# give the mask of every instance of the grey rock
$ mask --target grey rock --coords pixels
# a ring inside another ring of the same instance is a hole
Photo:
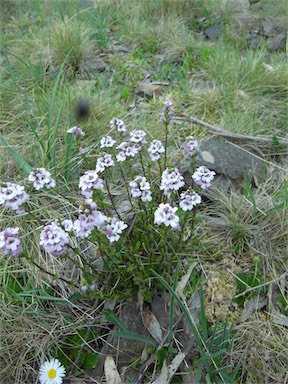
[[[216,41],[219,37],[222,32],[222,28],[220,24],[217,24],[205,30],[204,32],[206,36],[209,40]]]
[[[208,140],[200,145],[199,151],[196,162],[196,166],[206,165],[210,169],[215,171],[216,173],[225,175],[231,179],[237,179],[254,175],[260,178],[265,175],[266,165],[265,161],[257,158],[240,147],[228,142],[216,140]]]
[[[89,72],[93,71],[100,72],[104,72],[104,71],[109,69],[109,67],[105,62],[104,60],[98,57],[92,56],[90,56],[85,59],[84,63],[81,67],[82,70]]]
[[[274,25],[269,17],[265,17],[263,21],[262,22],[262,30],[263,28],[262,34],[265,36],[272,36],[273,34]]]
[[[211,170],[215,171],[219,177],[215,177],[215,185],[222,189],[227,190],[231,185],[230,180],[234,183],[238,184],[239,180],[243,180],[246,176],[249,180],[255,176],[259,179],[264,178],[266,171],[266,165],[265,161],[258,158],[240,147],[228,142],[216,140],[208,140],[200,144],[199,152],[196,159],[196,167],[203,165],[207,166]],[[179,164],[179,171],[183,174],[186,185],[192,185],[191,175],[192,173],[192,165],[190,156],[185,156]]]
[[[253,49],[255,49],[259,48],[261,42],[261,38],[259,34],[257,33],[251,33],[253,34],[249,34],[246,38],[247,46]]]
[[[273,52],[285,50],[287,36],[283,34],[280,34],[272,38],[268,39],[267,44],[268,49]]]
[[[262,0],[249,0],[250,5],[256,4],[257,3],[261,1]]]

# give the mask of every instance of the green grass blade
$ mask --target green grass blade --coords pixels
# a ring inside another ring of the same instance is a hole
[[[28,174],[32,171],[32,167],[26,161],[8,142],[2,134],[0,132],[0,139],[5,148],[7,149],[14,161],[18,163],[24,171]]]
[[[128,331],[123,331],[121,332],[117,332],[113,333],[113,335],[127,339],[132,340],[138,341],[149,344],[155,347],[159,346],[158,345],[158,343],[154,340],[145,336],[137,334],[132,333]]]
[[[57,76],[55,84],[53,90],[48,114],[47,129],[47,150],[46,154],[49,161],[51,161],[51,139],[53,140],[52,130],[53,120],[53,115],[55,102],[58,89],[59,89],[60,83],[62,80],[62,76],[63,76],[66,59],[65,60],[62,65]]]
[[[60,121],[62,114],[63,107],[63,103],[62,103],[55,123],[52,137],[51,148],[51,152],[52,164],[55,171],[56,168],[56,141],[60,123]]]
[[[125,326],[124,325],[118,318],[112,310],[106,310],[104,313],[104,314],[108,321],[109,321],[119,328],[122,332],[128,332]]]
[[[152,272],[166,289],[167,289],[174,298],[181,309],[194,336],[198,347],[202,354],[203,350],[202,341],[198,330],[194,323],[190,314],[177,294],[169,284],[164,280],[162,276],[161,276],[156,272],[152,270]]]
[[[64,177],[66,181],[66,183],[68,183],[70,175],[71,157],[72,151],[72,147],[73,139],[71,134],[66,134],[65,143],[66,141],[66,149],[65,164],[65,168]],[[69,128],[72,127],[73,122],[72,109],[71,95],[69,89],[68,92],[68,98],[69,118]]]
[[[200,312],[200,319],[202,330],[202,337],[205,344],[207,343],[208,335],[207,322],[205,312],[204,295],[202,285],[200,288],[200,303],[201,307]]]

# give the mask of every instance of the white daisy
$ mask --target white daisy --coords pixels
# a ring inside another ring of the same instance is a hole
[[[41,384],[62,384],[63,380],[63,378],[65,375],[65,368],[63,367],[58,359],[53,359],[49,361],[47,361],[40,367],[39,374],[39,379]]]

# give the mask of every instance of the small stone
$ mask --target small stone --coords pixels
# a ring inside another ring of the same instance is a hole
[[[262,23],[262,27],[263,31],[262,34],[265,36],[272,36],[273,34],[274,25],[269,17],[265,17]]]
[[[205,30],[204,32],[206,36],[209,40],[216,41],[219,37],[222,31],[222,28],[220,24],[217,24]]]
[[[262,0],[249,0],[250,5],[253,5],[261,1]]]
[[[287,36],[283,34],[280,34],[276,36],[276,37],[268,39],[267,44],[269,50],[273,52],[285,50]]]
[[[163,89],[163,86],[154,84],[148,83],[141,81],[136,85],[135,92],[138,95],[142,96],[146,96],[151,97],[158,96],[162,93]]]
[[[247,36],[246,41],[249,48],[255,49],[259,48],[261,40],[261,38],[259,34],[257,33],[252,33]]]

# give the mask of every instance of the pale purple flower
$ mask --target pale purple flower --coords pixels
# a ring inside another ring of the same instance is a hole
[[[84,132],[79,128],[76,126],[73,127],[68,130],[67,129],[67,133],[71,133],[73,138],[76,139],[85,135],[85,132]]]
[[[91,198],[93,194],[93,189],[98,189],[103,190],[104,186],[103,181],[98,175],[96,170],[89,170],[85,172],[85,174],[80,177],[79,182],[79,187],[81,190],[81,194],[87,198]]]
[[[116,142],[116,141],[109,136],[105,136],[101,138],[100,143],[100,148],[106,148],[113,147]]]
[[[154,223],[158,225],[164,224],[166,227],[170,226],[173,228],[177,228],[179,224],[179,217],[175,214],[178,208],[176,207],[172,207],[170,204],[166,203],[168,204],[161,203],[155,212],[154,217]]]
[[[81,287],[81,290],[84,295],[88,290],[88,287],[89,286],[85,285]]]
[[[28,200],[29,197],[27,193],[25,192],[24,187],[14,183],[8,182],[7,182],[5,187],[1,187],[0,190],[0,205],[4,205],[4,207],[9,208],[13,210],[18,211],[18,209],[20,213],[19,207]]]
[[[163,172],[161,180],[160,190],[164,190],[164,195],[170,197],[171,192],[173,192],[177,191],[184,186],[184,179],[177,168],[173,169],[175,170],[170,171],[167,169]]]
[[[150,144],[148,150],[149,155],[151,160],[154,161],[159,160],[160,158],[160,154],[165,152],[165,149],[161,141],[157,140],[153,140]]]
[[[95,283],[91,285],[90,285],[89,289],[91,290],[89,291],[93,291],[97,289],[97,285]]]
[[[14,257],[17,256],[21,253],[23,249],[21,245],[20,244],[20,240],[17,235],[19,228],[17,227],[15,228],[6,228],[4,231],[0,232],[0,252],[1,252],[5,255],[10,255]]]
[[[123,230],[127,228],[127,224],[120,220],[114,217],[115,218],[107,218],[107,224],[104,228],[104,232],[110,243],[112,243],[119,240],[121,233],[122,235]]]
[[[115,129],[115,127],[118,131],[123,133],[126,132],[127,129],[124,123],[121,119],[116,118],[112,118],[110,121],[110,125],[111,129]]]
[[[80,214],[78,219],[74,221],[73,227],[76,237],[82,238],[86,238],[90,235],[94,228],[100,229],[106,221],[107,217],[103,213],[98,210],[97,204],[90,199],[86,199],[84,204],[79,208]]]
[[[137,176],[134,180],[129,183],[129,184],[131,188],[131,196],[135,198],[136,198],[140,197],[143,202],[149,201],[153,200],[152,199],[150,188],[150,183],[148,182],[147,181],[146,177]]]
[[[137,148],[133,146],[132,148],[129,144],[130,143],[124,142],[123,142],[115,148],[120,149],[120,151],[117,155],[116,158],[118,162],[122,162],[126,160],[127,157],[134,157],[138,152],[137,153]]]
[[[145,139],[146,133],[144,131],[140,130],[133,130],[130,134],[130,141],[134,143],[138,143],[141,147],[148,142]]]
[[[203,166],[198,167],[192,176],[193,180],[194,180],[195,184],[199,185],[203,190],[210,187],[211,185],[212,180],[214,179],[214,175],[216,175],[217,174],[213,171],[210,171],[207,167]]]
[[[51,188],[55,188],[56,184],[54,179],[52,177],[51,179],[51,174],[50,172],[45,170],[45,168],[36,168],[29,174],[28,179],[28,181],[33,182],[33,185],[36,190],[39,190],[45,187],[49,189]]]
[[[73,229],[73,221],[69,219],[66,219],[62,221],[61,224],[61,225],[66,232],[71,232]]]
[[[46,252],[51,254],[56,257],[62,255],[67,252],[68,248],[69,240],[68,234],[58,225],[57,221],[55,221],[50,224],[45,226],[40,235],[40,245],[42,245]]]
[[[198,141],[192,138],[191,140],[190,140],[184,145],[183,150],[186,155],[193,156],[197,154],[199,148],[199,144]]]
[[[164,123],[170,123],[168,122],[172,121],[174,115],[174,111],[172,103],[168,101],[166,101],[165,100],[163,109],[161,111],[161,121]]]
[[[86,153],[87,151],[88,150],[82,147],[80,147],[79,150],[79,154],[82,155]]]
[[[103,157],[101,157],[97,159],[96,168],[96,172],[102,172],[107,168],[115,165],[114,160],[113,160],[111,155],[106,153],[104,153]]]
[[[201,196],[196,193],[197,192],[192,191],[192,192],[187,191],[180,193],[180,201],[179,206],[185,211],[194,209],[193,208],[193,207],[201,203]]]

